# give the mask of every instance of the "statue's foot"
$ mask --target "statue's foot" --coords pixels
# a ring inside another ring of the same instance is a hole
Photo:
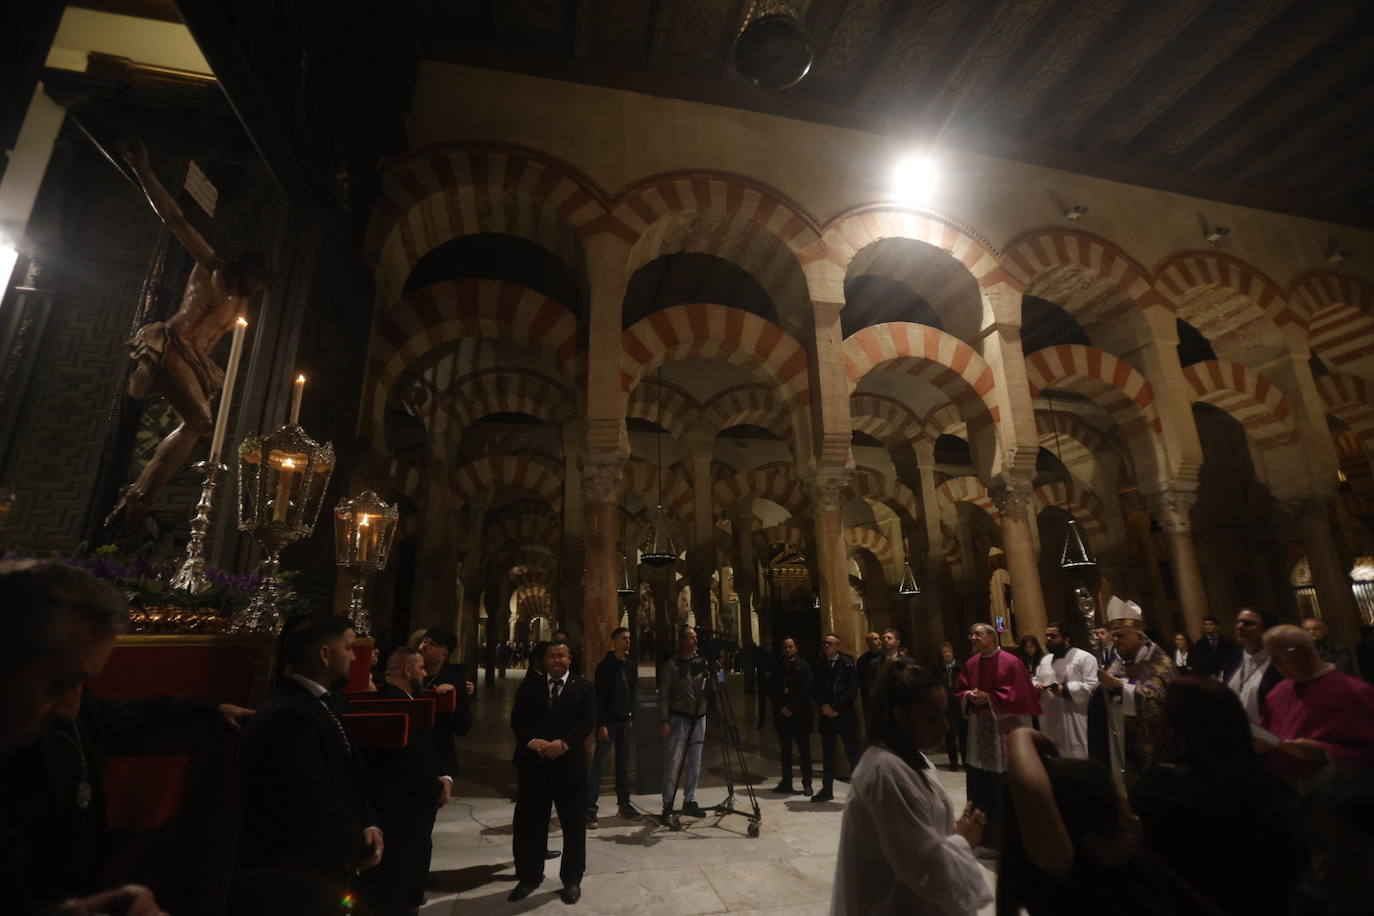
[[[121,520],[125,529],[132,532],[141,529],[153,506],[135,492],[131,486],[126,486],[120,489],[120,496],[115,506],[106,518],[104,524],[105,528],[114,528]]]

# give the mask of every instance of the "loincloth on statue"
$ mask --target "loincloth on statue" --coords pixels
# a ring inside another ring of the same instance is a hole
[[[172,328],[162,322],[153,322],[141,327],[127,342],[130,356],[144,372],[132,375],[129,380],[128,393],[131,398],[140,399],[147,397],[170,348],[191,371],[200,387],[202,396],[207,400],[222,389],[225,373],[213,360],[194,349]]]

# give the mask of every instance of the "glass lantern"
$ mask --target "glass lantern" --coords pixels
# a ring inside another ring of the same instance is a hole
[[[363,604],[367,576],[385,569],[399,518],[398,506],[387,503],[369,489],[352,498],[342,500],[334,510],[334,528],[337,565],[348,570],[353,580],[349,615],[359,636],[370,636],[370,622]]]

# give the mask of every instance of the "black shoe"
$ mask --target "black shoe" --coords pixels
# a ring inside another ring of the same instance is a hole
[[[777,786],[773,787],[772,792],[781,794],[790,795],[798,794],[797,791],[790,782],[780,782]]]
[[[834,798],[833,793],[827,789],[823,789],[821,792],[811,797],[810,801],[813,803],[822,803],[832,801]]]
[[[578,903],[581,897],[581,893],[580,884],[563,887],[559,892],[559,896],[565,904],[572,905]]]
[[[546,850],[544,856],[546,860],[556,859],[561,856],[561,850]]]
[[[690,817],[699,818],[703,818],[707,816],[707,812],[703,809],[694,801],[684,802],[681,813]]]
[[[599,827],[598,817],[596,812],[588,812],[585,822],[586,829],[595,829]]]
[[[658,819],[661,826],[672,828],[673,809],[670,807],[665,807]]]
[[[538,883],[531,884],[523,883],[518,883],[508,896],[506,901],[514,903],[524,899],[534,892],[539,887]]]
[[[631,820],[639,818],[639,812],[631,805],[621,805],[618,809],[618,816],[623,819]]]
[[[806,797],[810,797],[813,796],[813,788],[811,784],[808,783],[804,785],[803,790],[801,794]]]

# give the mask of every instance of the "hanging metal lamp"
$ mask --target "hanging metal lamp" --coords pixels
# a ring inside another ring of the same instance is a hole
[[[620,556],[620,574],[618,578],[617,590],[618,596],[627,597],[635,594],[637,590],[633,583],[630,560],[626,554],[622,553]]]
[[[904,571],[902,579],[897,590],[898,595],[903,596],[913,596],[921,594],[921,590],[915,579],[914,573],[910,565],[909,561],[904,561]]]
[[[1088,568],[1097,564],[1091,555],[1077,525],[1077,520],[1070,514],[1064,542],[1061,552],[1061,568],[1066,570]],[[1054,436],[1055,453],[1061,467],[1064,467],[1060,448],[1057,422],[1052,395],[1047,394]]]
[[[662,387],[661,383],[662,367],[660,366],[656,376],[657,386],[657,409],[659,430],[656,434],[656,469],[657,503],[649,534],[641,550],[641,562],[655,568],[663,568],[677,561],[679,552],[672,538],[671,527],[662,505],[662,479],[663,475],[662,454]]]

